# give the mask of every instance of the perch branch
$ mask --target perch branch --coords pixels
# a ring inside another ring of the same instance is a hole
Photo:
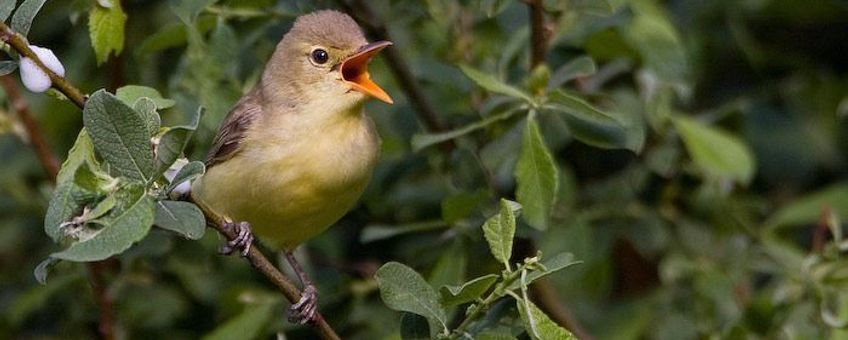
[[[295,285],[283,274],[255,247],[251,247],[246,257],[250,264],[258,271],[267,277],[283,294],[290,303],[296,303],[301,298],[301,293]],[[237,233],[231,228],[225,228],[224,226],[227,222],[224,217],[218,214],[202,201],[190,197],[189,200],[200,208],[206,218],[208,225],[230,240],[237,238]],[[319,312],[316,311],[314,322],[311,324],[323,339],[332,340],[340,339],[339,337]]]
[[[85,97],[82,92],[69,83],[66,79],[60,76],[45,66],[38,56],[30,49],[29,44],[24,37],[14,31],[4,23],[0,22],[0,40],[8,44],[22,56],[30,59],[42,70],[48,75],[53,87],[62,93],[79,107],[82,108],[85,102]]]
[[[5,23],[0,23],[0,39],[8,44],[23,56],[31,58],[38,67],[48,74],[52,82],[52,86],[67,97],[81,109],[85,106],[86,96],[63,77],[59,76],[47,68],[34,52],[30,49],[28,44],[23,37],[12,31]],[[297,302],[300,298],[301,293],[293,283],[283,274],[255,247],[251,247],[247,259],[255,269],[264,275],[277,286],[286,298],[292,303]],[[209,225],[229,240],[233,240],[237,236],[232,231],[224,227],[224,218],[213,211],[207,206],[201,202],[193,202],[202,210]],[[341,339],[318,312],[316,313],[315,322],[310,325],[318,332],[322,339],[335,340]],[[93,263],[88,265],[95,273],[101,269]]]

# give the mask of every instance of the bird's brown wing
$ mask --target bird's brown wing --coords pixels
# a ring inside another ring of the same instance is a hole
[[[256,92],[251,92],[241,99],[228,114],[221,126],[206,159],[206,167],[208,168],[225,161],[232,157],[238,152],[240,144],[244,138],[246,132],[251,125],[261,115],[261,107]]]

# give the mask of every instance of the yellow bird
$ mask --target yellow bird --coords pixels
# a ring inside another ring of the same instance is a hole
[[[264,241],[283,250],[304,285],[304,293],[300,301],[292,306],[292,319],[304,323],[313,319],[316,302],[316,290],[292,255],[292,250],[304,241],[325,230],[354,206],[368,183],[379,154],[379,138],[372,120],[362,112],[365,99],[370,95],[391,105],[391,97],[370,79],[367,66],[372,56],[392,43],[385,41],[368,43],[357,23],[346,14],[330,10],[323,10],[299,17],[277,46],[257,85],[236,104],[222,124],[206,161],[207,172],[191,186],[193,199],[202,201],[220,214],[237,223],[230,223],[241,237],[224,247],[227,254],[238,248],[246,254],[253,240],[251,230]]]

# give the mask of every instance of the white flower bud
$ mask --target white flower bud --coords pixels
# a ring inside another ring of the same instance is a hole
[[[190,162],[185,158],[179,158],[173,163],[169,169],[165,171],[164,176],[171,183],[178,172],[187,164]],[[172,193],[181,196],[187,194],[191,188],[191,184],[188,180],[181,183],[175,187]]]
[[[48,90],[52,84],[47,74],[36,65],[34,61],[29,58],[25,57],[20,59],[20,69],[22,81],[27,89],[33,92],[44,92]],[[54,53],[50,49],[32,45],[30,45],[30,48],[42,62],[46,67],[61,77],[65,76],[65,69]]]

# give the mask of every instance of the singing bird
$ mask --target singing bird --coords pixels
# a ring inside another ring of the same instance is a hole
[[[373,56],[392,43],[387,41],[369,43],[355,21],[347,15],[333,10],[323,10],[298,17],[290,30],[277,45],[256,86],[240,99],[224,120],[206,160],[207,172],[192,185],[192,199],[201,201],[232,222],[227,226],[235,229],[240,236],[225,247],[226,253],[238,248],[245,256],[253,240],[252,231],[264,242],[281,249],[304,285],[302,299],[292,306],[292,320],[306,323],[315,315],[316,290],[291,253],[299,244],[321,232],[337,221],[354,206],[368,183],[379,154],[379,138],[373,122],[363,111],[364,102],[369,96],[391,104],[391,97],[370,79],[368,64]]]

